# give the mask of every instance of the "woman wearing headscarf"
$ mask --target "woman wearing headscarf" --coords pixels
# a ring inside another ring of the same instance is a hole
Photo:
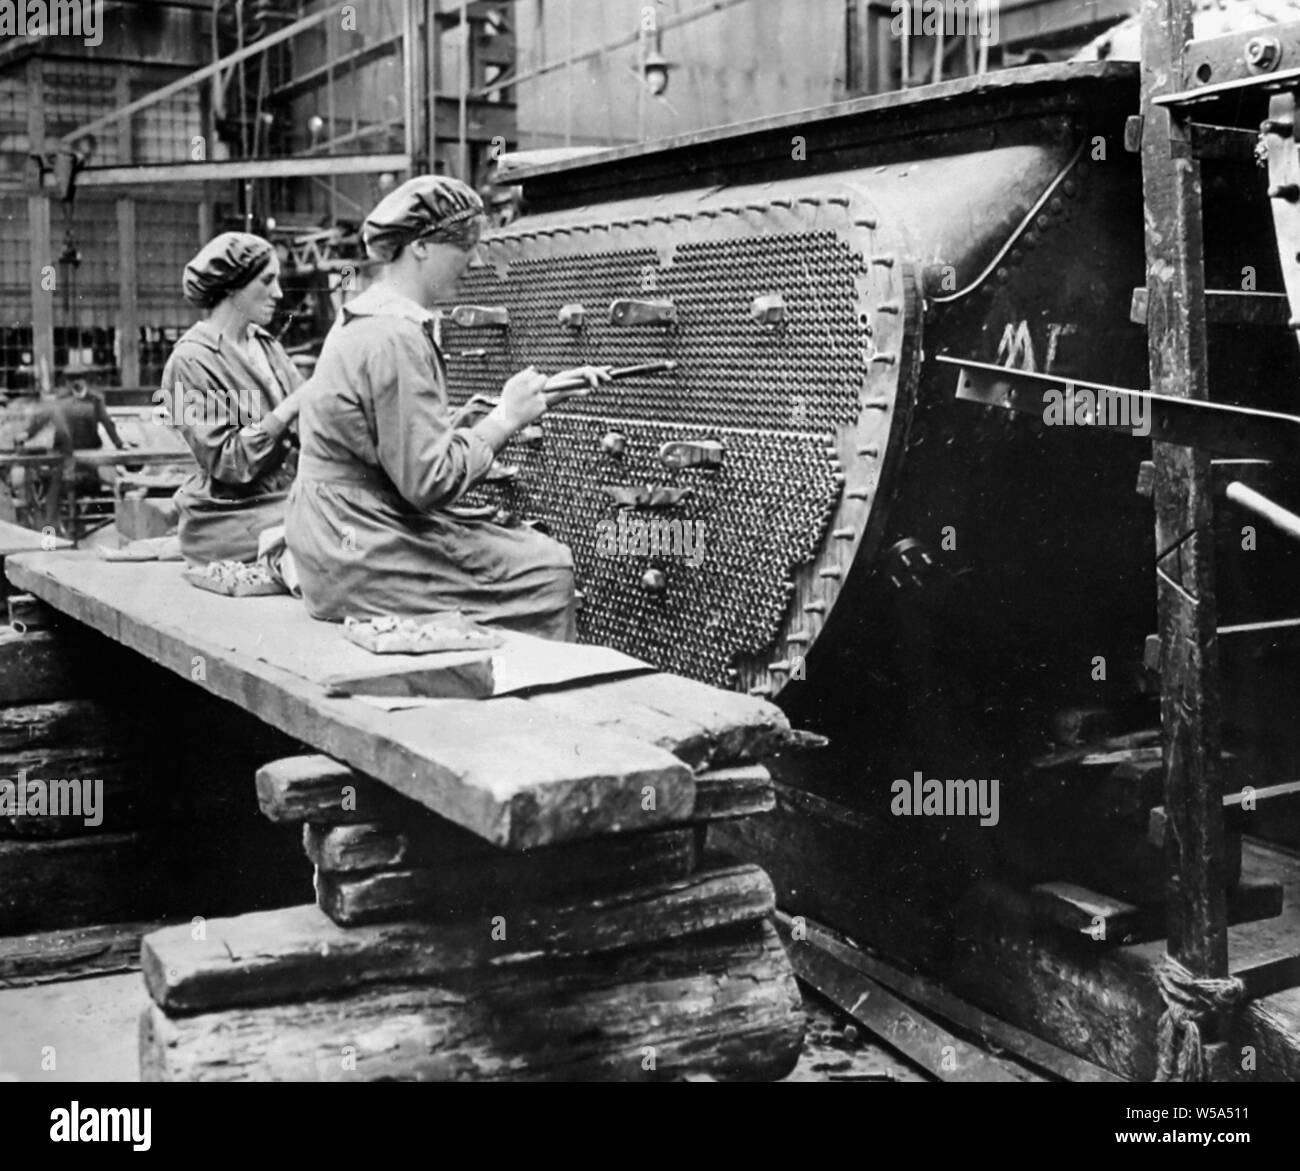
[[[449,411],[444,361],[436,341],[434,306],[453,297],[457,281],[469,265],[484,224],[483,202],[467,184],[442,176],[420,176],[400,186],[381,201],[362,226],[367,254],[385,265],[377,282],[344,306],[323,348],[302,408],[300,474],[292,490],[286,534],[310,613],[319,618],[414,616],[458,609],[469,618],[559,639],[572,638],[573,560],[567,547],[530,529],[506,527],[457,513],[456,502],[481,481],[510,437],[546,411],[545,377],[530,367],[509,379],[492,411],[471,425]]]
[[[278,259],[270,242],[249,233],[227,232],[207,243],[184,269],[183,289],[186,299],[208,312],[178,340],[164,370],[161,389],[165,408],[198,460],[199,470],[176,493],[181,554],[194,565],[229,560],[251,562],[258,558],[259,536],[284,521],[288,493],[297,465],[296,437],[292,430],[299,411],[301,378],[288,355],[267,331],[281,296]]]

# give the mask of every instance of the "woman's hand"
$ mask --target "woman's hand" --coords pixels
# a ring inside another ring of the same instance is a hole
[[[548,404],[545,392],[547,377],[536,370],[532,365],[512,376],[505,384],[499,402],[488,417],[494,417],[512,434],[533,422],[546,411]]]

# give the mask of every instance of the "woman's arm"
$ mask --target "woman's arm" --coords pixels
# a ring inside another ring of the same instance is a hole
[[[166,403],[181,407],[183,418],[173,420],[202,467],[212,479],[228,485],[248,485],[283,461],[286,449],[281,440],[296,413],[296,405],[286,411],[284,403],[258,421],[245,421],[231,415],[231,399],[239,403],[237,376],[232,370],[223,385],[217,371],[188,357],[173,354],[164,372],[163,387]]]
[[[472,427],[455,427],[436,368],[431,360],[428,341],[419,327],[405,322],[376,343],[364,360],[364,375],[368,379],[374,403],[379,462],[402,496],[418,509],[451,505],[480,481],[512,434],[545,410],[544,400],[535,414],[528,413],[536,404],[521,407],[521,390],[544,384],[544,377],[536,373],[515,376],[498,406]]]

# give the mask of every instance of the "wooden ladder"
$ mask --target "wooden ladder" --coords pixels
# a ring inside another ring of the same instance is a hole
[[[1300,72],[1300,23],[1199,41],[1192,39],[1193,0],[1142,0],[1141,118],[1127,138],[1140,140],[1146,233],[1146,307],[1151,393],[1208,401],[1206,325],[1220,317],[1224,292],[1206,294],[1203,249],[1201,158],[1254,159],[1257,141],[1268,147],[1271,172],[1296,167],[1291,112]],[[1165,803],[1168,814],[1168,954],[1199,980],[1227,978],[1229,971],[1225,901],[1221,745],[1213,516],[1215,485],[1225,479],[1206,450],[1156,442],[1154,487]],[[1279,248],[1293,312],[1300,291],[1300,172],[1290,176],[1288,189],[1271,173]],[[1225,495],[1299,537],[1300,519],[1237,482]],[[1216,1080],[1229,1074],[1224,1020],[1206,1020],[1205,1076]],[[1261,127],[1238,127],[1227,115],[1271,92],[1270,120]],[[1251,320],[1282,320],[1278,294],[1249,294],[1241,300]]]

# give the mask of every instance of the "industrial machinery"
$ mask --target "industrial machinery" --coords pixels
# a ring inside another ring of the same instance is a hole
[[[959,370],[940,356],[1098,383],[1140,388],[1147,384],[1140,165],[1124,144],[1125,117],[1136,107],[1137,67],[1112,63],[1025,68],[592,156],[511,169],[525,191],[525,217],[485,239],[486,263],[461,286],[465,305],[442,325],[452,389],[463,397],[493,392],[515,368],[674,360],[674,374],[623,383],[549,414],[502,456],[508,471],[483,489],[484,500],[563,539],[576,552],[585,637],[635,653],[670,671],[776,698],[800,723],[834,735],[888,727],[891,756],[913,744],[971,755],[995,728],[999,747],[1071,702],[1123,703],[1137,692],[1144,637],[1154,630],[1152,511],[1135,489],[1150,443],[1069,422],[1058,427],[958,398]],[[1241,229],[1207,245],[1207,282],[1221,311],[1210,341],[1217,377],[1255,407],[1287,408],[1296,382],[1296,347],[1284,331],[1264,331],[1257,307],[1236,310],[1233,292],[1282,290],[1261,170],[1253,186],[1207,161],[1207,207]],[[1266,588],[1290,553],[1274,547],[1224,577],[1221,607],[1235,622],[1267,618]],[[599,538],[622,513],[622,531],[649,535],[610,554]],[[669,540],[675,524],[693,526],[703,554],[688,558]],[[1262,298],[1285,321],[1285,297]]]

